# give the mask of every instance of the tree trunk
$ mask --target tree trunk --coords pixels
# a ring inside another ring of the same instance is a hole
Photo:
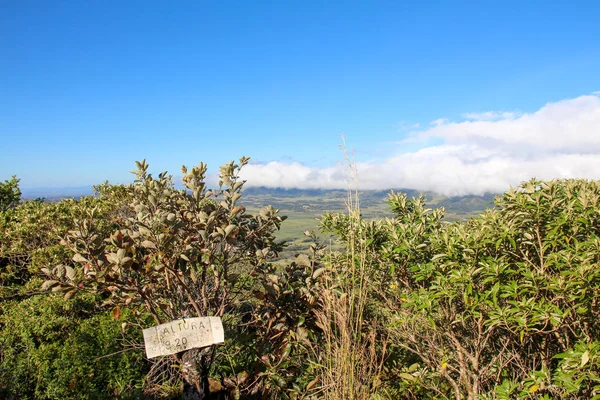
[[[204,400],[209,398],[209,384],[208,380],[209,366],[207,357],[209,354],[206,349],[192,349],[183,353],[181,360],[182,371],[184,382],[184,387],[183,396],[184,400]]]

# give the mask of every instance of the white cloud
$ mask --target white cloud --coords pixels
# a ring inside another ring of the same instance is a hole
[[[430,125],[435,126],[440,126],[445,124],[448,123],[448,119],[446,118],[440,118],[431,122]]]
[[[434,191],[449,195],[480,194],[487,192],[501,192],[533,177],[542,179],[563,178],[577,178],[600,179],[600,94],[593,94],[548,104],[533,113],[492,112],[463,114],[465,120],[457,122],[440,119],[433,122],[429,128],[413,133],[409,141],[426,143],[435,138],[440,145],[431,145],[412,152],[402,153],[402,144],[398,145],[398,155],[387,159],[358,164],[359,186],[363,189],[407,188]],[[268,164],[247,166],[242,174],[248,185],[290,188],[347,188],[344,166],[336,165],[326,168],[309,167],[296,162],[292,163],[273,162]]]
[[[463,118],[469,120],[490,121],[494,121],[504,119],[514,119],[522,114],[518,112],[509,112],[490,111],[486,112],[481,113],[473,112],[461,114]]]
[[[419,123],[410,123],[406,121],[401,121],[397,124],[400,132],[406,132],[413,131],[421,127]]]

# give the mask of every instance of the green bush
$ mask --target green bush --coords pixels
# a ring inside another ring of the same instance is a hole
[[[581,371],[566,362],[578,346],[590,346],[599,339],[600,269],[598,264],[600,257],[600,183],[580,180],[550,181],[530,181],[496,199],[496,208],[466,222],[440,225],[437,218],[427,219],[423,215],[435,215],[436,211],[427,211],[420,202],[393,197],[390,201],[399,217],[386,223],[390,238],[381,245],[382,259],[388,260],[387,268],[392,278],[384,297],[390,312],[389,326],[397,348],[406,350],[417,357],[411,371],[406,364],[395,371],[407,393],[422,393],[426,387],[431,398],[440,395],[468,399],[485,396],[507,398],[549,395],[553,397],[590,397],[597,394],[594,382],[599,371],[594,363],[580,360]]]
[[[600,183],[581,180],[559,180],[547,182],[533,180],[496,198],[495,207],[468,221],[443,223],[443,209],[428,210],[422,197],[409,200],[405,195],[392,193],[388,201],[395,215],[393,219],[355,222],[352,215],[326,215],[323,225],[346,242],[349,236],[364,237],[367,256],[370,311],[363,316],[374,321],[383,316],[387,321],[387,336],[390,341],[380,395],[386,397],[425,398],[523,398],[548,396],[554,398],[588,398],[600,395],[600,374],[597,345],[600,338],[600,324],[597,317],[600,310]],[[352,230],[360,229],[363,236]]]
[[[13,205],[0,214],[0,388],[2,396],[15,399],[26,398],[103,398],[136,394],[149,367],[140,350],[124,352],[122,325],[131,313],[124,309],[118,322],[110,313],[97,305],[100,298],[85,294],[70,302],[57,295],[41,295],[39,274],[42,267],[58,263],[70,263],[73,254],[61,242],[60,238],[74,227],[73,220],[93,208],[103,215],[102,230],[110,227],[119,203],[118,186],[113,189],[104,188],[103,196],[99,198],[87,197],[77,200],[68,199],[55,203],[28,201]],[[126,325],[128,336],[139,338],[140,332]]]
[[[321,228],[338,236],[345,250],[322,257],[322,245],[311,245],[312,257],[301,256],[288,265],[275,266],[270,262],[282,247],[273,234],[284,219],[271,207],[251,216],[238,202],[243,184],[236,176],[248,159],[221,167],[221,188],[209,191],[204,185],[205,164],[183,172],[188,191],[176,190],[169,175],[148,175],[146,162],[138,163],[138,180],[131,186],[97,186],[99,196],[51,203],[33,202],[14,203],[0,213],[0,396],[11,398],[101,398],[179,395],[186,379],[207,394],[208,376],[219,381],[231,397],[284,398],[334,397],[342,392],[353,398],[455,398],[459,399],[600,398],[600,183],[581,180],[530,181],[496,198],[495,207],[468,221],[445,223],[443,209],[428,210],[423,197],[411,198],[393,192],[388,199],[394,218],[366,221],[355,208],[347,215],[324,215]],[[187,315],[219,315],[226,328],[226,345],[147,362],[141,349],[141,328]],[[196,376],[181,374],[187,356],[195,358]],[[39,295],[44,271],[44,288],[66,293]]]
[[[16,207],[20,200],[21,194],[18,184],[20,180],[13,176],[10,181],[5,179],[4,183],[0,182],[0,213],[4,212],[9,209]]]
[[[56,399],[65,398],[80,399],[136,396],[140,391],[147,368],[141,348],[123,348],[122,324],[127,317],[125,313],[118,322],[109,312],[98,313],[95,306],[97,299],[89,295],[79,296],[71,301],[65,301],[61,295],[31,297],[19,302],[11,301],[1,302],[0,309],[2,313],[0,320],[1,327],[0,342],[1,355],[0,366],[0,384],[3,396],[16,399]],[[127,329],[127,336],[140,336],[139,329]]]

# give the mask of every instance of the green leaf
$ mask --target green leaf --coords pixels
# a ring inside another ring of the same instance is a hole
[[[72,260],[79,263],[88,262],[88,260],[80,254],[79,253],[75,253],[73,257],[72,256]]]
[[[589,351],[586,350],[582,355],[581,363],[581,367],[585,366],[589,361]]]
[[[431,258],[431,262],[432,261],[446,257],[448,256],[445,254],[437,254],[435,255]]]
[[[414,381],[416,379],[413,375],[406,373],[399,373],[399,377],[406,381]]]
[[[45,291],[48,290],[59,283],[58,281],[54,280],[48,280],[43,283],[41,287],[41,290]]]
[[[141,244],[144,248],[155,249],[157,249],[157,247],[155,243],[149,240],[144,240]]]
[[[73,280],[75,277],[75,271],[73,267],[66,265],[68,266],[65,266],[66,271],[66,275],[69,280]]]
[[[531,386],[528,390],[529,393],[534,393],[538,391],[539,389],[539,385],[537,384],[535,384]]]
[[[65,300],[69,300],[70,299],[76,294],[78,290],[77,289],[73,289],[65,293],[64,298]]]

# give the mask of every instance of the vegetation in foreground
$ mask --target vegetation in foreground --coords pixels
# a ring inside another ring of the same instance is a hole
[[[336,237],[343,249],[337,252],[319,243],[315,234],[307,254],[283,265],[272,262],[283,247],[274,234],[285,219],[271,206],[252,214],[239,204],[243,184],[236,176],[248,159],[221,167],[221,188],[212,191],[204,188],[204,164],[184,171],[187,191],[176,190],[169,175],[150,176],[145,162],[138,163],[137,182],[128,186],[100,185],[97,196],[51,203],[37,201],[19,202],[16,178],[1,185],[0,238],[0,391],[4,398],[306,398],[353,399],[413,398],[500,399],[600,398],[600,338],[599,331],[600,183],[590,180],[529,181],[497,198],[494,208],[466,221],[443,222],[444,209],[428,209],[423,197],[409,199],[405,194],[391,193],[388,200],[392,218],[364,219],[352,194],[347,198],[348,212],[322,215],[320,229]],[[226,329],[226,345],[205,349],[196,349],[152,360],[144,359],[140,329],[183,316],[221,315]]]

